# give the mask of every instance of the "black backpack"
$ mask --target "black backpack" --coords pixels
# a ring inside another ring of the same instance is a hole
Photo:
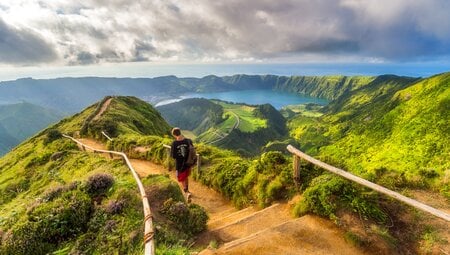
[[[188,155],[186,160],[185,165],[190,167],[191,166],[195,165],[197,162],[197,153],[195,148],[192,142],[192,140],[189,140],[189,142]]]

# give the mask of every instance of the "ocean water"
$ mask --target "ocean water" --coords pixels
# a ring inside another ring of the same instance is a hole
[[[195,98],[218,99],[225,101],[237,103],[244,103],[252,105],[269,103],[277,109],[281,109],[283,106],[300,104],[313,103],[324,105],[328,104],[328,100],[324,99],[300,95],[291,93],[267,90],[242,90],[238,91],[217,92],[209,93],[192,93],[181,95],[180,97],[171,99],[164,100],[156,104],[155,106],[159,106],[172,103],[188,98]]]

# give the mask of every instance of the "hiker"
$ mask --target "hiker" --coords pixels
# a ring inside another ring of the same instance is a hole
[[[172,129],[172,134],[176,140],[172,142],[171,149],[171,157],[175,159],[176,163],[176,173],[178,181],[182,184],[184,193],[189,201],[191,194],[188,188],[188,177],[190,174],[191,169],[191,165],[188,165],[186,162],[188,158],[189,150],[189,145],[193,146],[192,144],[192,140],[185,138],[181,133],[181,129],[176,127]]]

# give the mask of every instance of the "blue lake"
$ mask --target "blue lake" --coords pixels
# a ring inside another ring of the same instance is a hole
[[[268,103],[272,105],[277,109],[281,109],[283,106],[300,104],[313,103],[324,105],[328,104],[328,100],[324,99],[300,95],[292,93],[283,92],[268,90],[242,90],[240,91],[214,92],[212,93],[193,93],[185,94],[175,99],[170,99],[162,101],[155,105],[158,106],[175,102],[188,98],[197,98],[218,99],[230,102],[252,104],[250,105],[263,104]]]

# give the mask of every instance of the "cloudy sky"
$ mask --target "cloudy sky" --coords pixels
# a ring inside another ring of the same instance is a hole
[[[373,63],[448,62],[450,54],[450,1],[446,0],[253,0],[85,0],[81,1],[65,0],[0,0],[0,67],[61,66],[84,66],[120,63],[333,63]]]

